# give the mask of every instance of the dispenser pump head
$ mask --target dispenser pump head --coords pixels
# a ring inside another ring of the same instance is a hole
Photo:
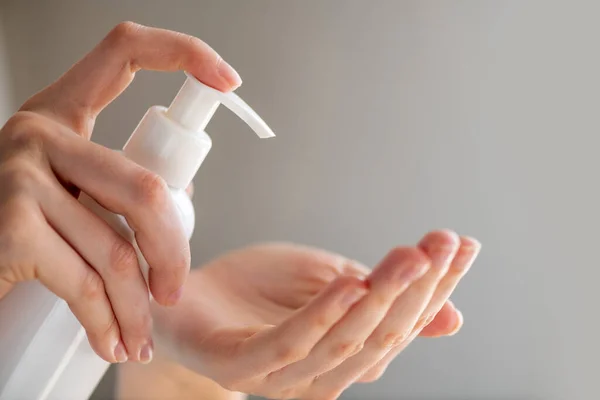
[[[216,90],[204,84],[186,72],[187,79],[167,110],[167,116],[192,131],[203,131],[218,107],[221,103],[227,107],[252,128],[259,138],[268,138],[276,136],[256,112],[242,100],[239,96],[232,92],[224,93]]]
[[[238,96],[233,92],[225,93],[216,90],[202,83],[186,72],[187,79],[168,108],[157,106],[151,107],[136,128],[123,149],[126,156],[138,164],[162,177],[171,187],[184,189],[190,183],[212,146],[212,141],[204,130],[221,102],[249,125],[260,138],[269,138],[275,136],[273,132],[261,118]]]

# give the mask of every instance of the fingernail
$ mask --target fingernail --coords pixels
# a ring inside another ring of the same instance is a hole
[[[120,340],[115,347],[114,350],[114,356],[117,362],[119,363],[123,363],[127,361],[128,359],[127,353],[125,348],[122,342]]]
[[[170,295],[169,296],[167,300],[168,302],[168,304],[173,305],[177,304],[181,298],[183,294],[183,286],[182,286]]]
[[[349,293],[345,294],[342,298],[342,305],[346,307],[350,307],[356,303],[362,298],[364,297],[367,292],[368,291],[364,288],[353,288]]]
[[[148,364],[152,360],[153,354],[153,347],[151,339],[147,344],[142,347],[139,354],[139,361],[144,364]]]
[[[457,309],[455,309],[458,317],[457,318],[456,324],[450,333],[449,336],[453,336],[454,335],[459,331],[463,324],[464,319],[463,315],[461,311]]]
[[[228,85],[232,86],[232,90],[236,89],[241,85],[242,81],[240,76],[227,62],[222,59],[220,59],[218,64],[217,71],[220,76],[226,81]]]

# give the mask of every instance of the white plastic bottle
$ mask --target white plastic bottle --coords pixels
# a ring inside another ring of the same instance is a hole
[[[64,301],[58,298],[37,282],[27,282],[19,285],[0,302],[0,400],[26,399],[31,400],[83,400],[89,397],[106,371],[109,365],[93,352],[86,337],[85,332]],[[241,99],[234,93],[225,94],[207,86],[188,74],[188,78],[169,107],[154,106],[149,109],[123,148],[125,156],[162,177],[170,187],[173,200],[178,207],[188,238],[193,234],[195,217],[192,203],[185,191],[211,148],[212,142],[204,130],[221,102],[249,125],[260,138],[274,137],[274,133],[258,115]],[[80,201],[107,221],[116,230],[129,240],[135,247],[144,276],[147,280],[148,266],[135,241],[133,233],[123,217],[109,212],[96,203],[92,198],[82,193]]]

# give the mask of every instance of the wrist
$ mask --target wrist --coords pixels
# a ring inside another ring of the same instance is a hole
[[[151,363],[146,365],[130,362],[118,365],[117,373],[116,400],[135,400],[139,399],[152,400],[180,400],[200,398],[204,400],[244,400],[248,398],[245,394],[229,391],[223,388],[215,382],[188,369],[174,362],[160,358],[155,358]]]
[[[183,297],[175,307],[163,307],[154,302],[151,306],[154,323],[154,335],[155,348],[153,361],[146,365],[130,362],[118,365],[117,400],[136,400],[142,398],[146,400],[193,399],[200,398],[208,400],[243,400],[248,398],[245,394],[228,391],[212,380],[181,365],[187,361],[194,361],[192,365],[202,365],[201,360],[197,359],[198,355],[186,346],[188,336],[198,337],[198,333],[214,327],[216,321],[202,320],[194,310],[198,307],[205,307],[197,293],[207,293],[211,290],[205,285],[201,276],[201,270],[194,270],[188,278]],[[193,320],[192,336],[188,331]],[[204,329],[198,329],[198,324],[202,324]],[[187,359],[195,356],[194,360]]]

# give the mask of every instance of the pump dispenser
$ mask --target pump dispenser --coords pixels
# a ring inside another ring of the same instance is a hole
[[[235,93],[222,93],[202,83],[188,73],[188,78],[168,108],[156,106],[150,108],[124,147],[125,155],[140,165],[160,175],[170,187],[181,189],[187,187],[211,148],[212,142],[204,130],[221,102],[249,125],[260,138],[269,138],[275,135],[264,121]]]
[[[0,321],[12,321],[0,326],[0,400],[23,398],[34,400],[65,399],[84,399],[89,397],[101,379],[109,365],[93,352],[86,337],[85,332],[64,301],[56,297],[38,282],[28,282],[18,286],[0,302]],[[126,157],[163,178],[170,188],[172,198],[177,207],[189,240],[194,229],[195,221],[193,204],[185,192],[212,146],[212,141],[204,130],[220,104],[225,105],[249,125],[261,139],[275,136],[265,122],[235,93],[222,93],[202,83],[187,73],[187,79],[169,107],[153,106],[146,113],[125,145],[123,151]],[[84,193],[80,197],[80,202],[109,223],[114,229],[131,242],[137,253],[140,266],[147,281],[148,266],[124,217],[109,212]]]

